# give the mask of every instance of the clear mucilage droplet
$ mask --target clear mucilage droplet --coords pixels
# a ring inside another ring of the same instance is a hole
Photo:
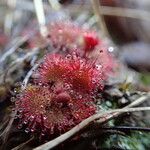
[[[18,110],[20,113],[23,112],[23,108],[19,108]]]
[[[79,99],[82,99],[82,95],[79,95]]]
[[[11,102],[15,102],[16,101],[15,97],[12,97],[11,100]]]
[[[97,70],[99,70],[103,67],[101,65],[97,65],[95,66]]]
[[[28,129],[27,127],[25,130],[26,133],[29,133],[30,131],[29,127]]]
[[[20,129],[24,126],[21,124],[20,124],[18,125],[18,129]]]
[[[109,52],[113,52],[114,50],[114,48],[113,47],[109,47],[108,50]]]

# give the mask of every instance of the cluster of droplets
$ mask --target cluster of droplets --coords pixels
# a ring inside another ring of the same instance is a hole
[[[31,132],[38,133],[44,137],[62,133],[67,131],[74,126],[92,115],[96,112],[96,106],[94,102],[97,93],[103,90],[104,82],[107,78],[112,69],[112,58],[106,49],[107,49],[98,38],[95,32],[81,29],[76,26],[69,23],[56,23],[50,25],[49,32],[49,36],[46,42],[48,41],[55,47],[60,51],[54,54],[47,54],[44,59],[43,62],[35,73],[34,82],[29,85],[16,96],[16,102],[15,102],[18,113],[17,115],[20,121],[18,128],[22,128],[25,127],[25,132]]]
[[[62,82],[63,85],[66,90],[72,95],[76,98],[78,95],[78,98],[87,97],[91,96],[93,92],[99,89],[102,89],[103,85],[103,76],[101,66],[96,64],[91,61],[84,58],[82,58],[75,53],[71,54],[73,55],[67,54],[69,55],[65,56],[58,54],[48,54],[45,59],[39,70],[39,75],[37,80],[44,84],[50,84],[55,82],[57,83]]]
[[[60,85],[55,84],[55,88],[51,88],[51,86],[48,86],[30,85],[20,94],[19,98],[16,102],[16,109],[17,109],[20,121],[18,128],[26,127],[25,132],[41,133],[40,134],[40,136],[44,137],[44,136],[48,137],[53,134],[59,134],[64,132],[68,130],[75,125],[79,123],[83,120],[95,113],[96,109],[95,105],[91,102],[88,100],[84,98],[80,99],[76,99],[73,97],[65,90],[61,86],[62,82]]]

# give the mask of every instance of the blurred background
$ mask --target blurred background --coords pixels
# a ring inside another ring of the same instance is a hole
[[[96,1],[88,0],[43,0],[43,5],[46,22],[47,23],[54,21],[63,20],[70,20],[81,26],[85,28],[91,28],[96,29],[100,36],[108,40],[109,45],[114,47],[117,52],[117,57],[123,62],[130,68],[134,70],[143,84],[150,85],[150,78],[149,74],[150,68],[150,11],[150,1],[148,0],[109,0],[94,0]],[[15,41],[20,36],[25,32],[30,30],[32,32],[39,27],[35,6],[35,1],[31,0],[1,0],[0,3],[0,55],[2,55]]]

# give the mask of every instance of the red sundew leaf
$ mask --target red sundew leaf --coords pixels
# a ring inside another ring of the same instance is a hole
[[[85,48],[84,47],[85,51],[85,52],[94,50],[94,49],[100,42],[96,35],[97,34],[92,33],[94,34],[90,33],[86,33],[84,36]]]
[[[103,87],[103,77],[102,70],[96,68],[95,64],[94,64],[88,60],[85,59],[77,56],[76,54],[70,55],[65,57],[61,55],[52,54],[47,55],[43,63],[40,67],[38,71],[39,73],[39,77],[36,81],[44,84],[51,83],[60,83],[60,82],[65,86],[67,91],[73,91],[75,95],[79,95],[79,94],[83,95],[83,94],[88,96],[92,95],[91,93],[98,88]]]
[[[76,99],[76,100],[71,98],[68,93],[63,92],[59,94],[58,95],[53,92],[50,92],[49,87],[45,87],[39,86],[31,85],[26,88],[26,90],[21,92],[19,98],[16,102],[16,108],[18,112],[18,114],[22,116],[20,119],[20,125],[23,124],[25,125],[27,130],[25,131],[35,132],[46,135],[49,135],[60,132],[64,132],[68,130],[74,126],[78,123],[90,116],[94,114],[96,110],[96,108],[94,104],[88,102],[87,100],[81,99],[80,100]]]

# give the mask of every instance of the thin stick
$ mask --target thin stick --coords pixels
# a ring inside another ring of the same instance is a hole
[[[5,127],[6,127],[9,121],[9,120],[8,116],[7,119],[5,116],[6,120],[3,121],[0,127],[0,131],[1,130]]]
[[[44,11],[43,4],[42,0],[34,0],[35,9],[38,21],[40,29],[40,32],[43,37],[46,37],[47,35],[47,29],[45,25],[46,23]]]
[[[112,127],[102,127],[99,129],[109,130],[113,130],[126,131],[139,131],[150,132],[150,128],[146,127],[134,127],[130,126],[132,127],[128,126],[130,127],[126,126],[116,126]]]
[[[113,16],[124,17],[132,18],[137,19],[143,20],[150,21],[149,15],[150,17],[150,12],[148,11],[141,10],[128,8],[114,7],[107,6],[103,6],[102,9],[102,14],[105,15]]]
[[[9,121],[9,122],[7,126],[0,136],[1,137],[2,137],[4,143],[5,143],[8,137],[10,129],[14,120],[15,114],[16,116],[17,111],[16,111],[12,113],[11,118]]]
[[[71,137],[82,129],[86,127],[88,125],[95,120],[100,118],[101,117],[108,115],[111,115],[112,113],[119,112],[128,112],[143,111],[150,111],[150,107],[140,107],[138,108],[127,108],[119,109],[111,110],[106,112],[102,112],[102,111],[97,114],[94,115],[86,119],[76,126],[69,131],[56,138],[55,139],[44,144],[34,149],[35,150],[49,150],[53,148],[66,140]]]
[[[102,14],[101,7],[99,0],[91,0],[91,2],[95,16],[97,20],[98,25],[102,32],[103,36],[108,37],[109,39],[109,36],[110,38],[109,33],[106,26],[104,19]]]
[[[126,108],[133,107],[138,105],[142,103],[149,98],[150,98],[150,93],[147,93],[147,94],[139,98],[135,101],[134,101],[130,104],[125,107]]]
[[[5,2],[7,2],[7,6],[9,7],[6,14],[4,22],[4,32],[8,35],[10,36],[11,35],[11,31],[13,23],[13,21],[15,13],[16,4],[16,0],[10,0],[12,1],[8,0]]]
[[[150,93],[147,93],[147,94],[141,97],[134,101],[130,104],[124,107],[124,108],[128,108],[136,106],[142,103],[150,98]],[[122,112],[116,112],[111,115],[105,117],[105,122],[103,119],[97,120],[98,123],[102,123],[103,121],[103,123],[107,122],[112,119],[117,117],[117,116],[122,114]]]
[[[35,69],[39,66],[39,64],[35,64],[30,70],[27,74],[23,81],[22,87],[23,91],[26,87],[29,80],[29,79],[33,73]]]
[[[13,150],[17,150],[21,149],[27,144],[31,142],[34,138],[35,137],[31,137],[30,139],[23,143],[12,149]]]
[[[58,1],[59,0],[48,0],[52,8],[52,9],[57,10],[58,10],[62,7],[61,6]]]
[[[38,63],[35,64],[30,70],[25,77],[23,81],[23,83],[21,88],[23,91],[26,87],[30,78],[34,71],[35,70],[36,70],[42,61],[42,60],[41,58],[38,62]]]
[[[102,15],[113,16],[123,17],[137,19],[141,20],[150,21],[149,15],[150,17],[150,12],[145,10],[135,9],[129,8],[115,7],[105,6],[101,6],[101,13]],[[73,13],[81,11],[77,4],[70,4],[70,5],[66,7]],[[90,8],[89,5],[84,5],[82,6],[83,10],[89,11]]]

